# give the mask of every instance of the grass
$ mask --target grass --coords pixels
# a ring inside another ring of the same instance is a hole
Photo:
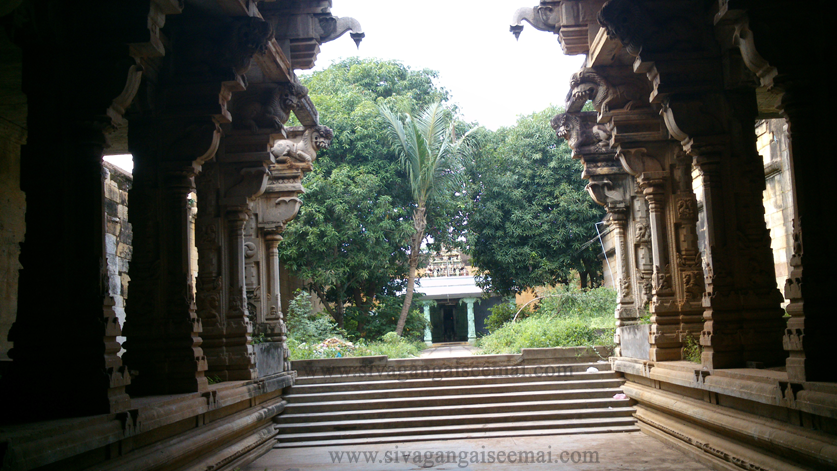
[[[607,288],[600,288],[584,291],[567,287],[559,287],[546,293],[549,297],[542,300],[537,309],[531,317],[515,322],[508,322],[492,333],[478,340],[477,347],[481,350],[479,354],[502,354],[519,353],[524,348],[594,346],[614,346],[615,320],[613,312],[616,304],[616,292]]]
[[[325,346],[321,343],[302,343],[292,338],[287,339],[291,360],[372,356],[385,355],[392,359],[399,358],[416,358],[427,345],[422,341],[410,341],[394,335],[394,333],[388,333],[381,340],[369,342],[363,340],[353,343],[347,342],[332,346]]]

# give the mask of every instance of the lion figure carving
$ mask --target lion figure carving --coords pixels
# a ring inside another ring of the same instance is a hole
[[[316,152],[328,148],[333,137],[333,131],[326,126],[320,125],[306,128],[300,140],[286,139],[278,140],[271,149],[271,153],[277,160],[282,157],[287,157],[299,163],[311,163],[316,157]]]
[[[566,140],[575,155],[581,147],[588,146],[595,146],[602,149],[608,149],[610,144],[611,133],[606,126],[598,124],[591,126],[584,122],[579,115],[570,113],[557,114],[552,120],[550,124],[556,132],[557,136]]]
[[[290,117],[290,112],[299,109],[308,92],[307,87],[294,83],[284,83],[271,90],[266,90],[243,102],[235,112],[233,122],[235,127],[239,129],[249,129],[255,132],[262,128],[281,130]]]
[[[572,75],[570,83],[570,90],[566,99],[567,111],[574,112],[580,111],[588,100],[592,101],[595,109],[601,113],[605,113],[617,109],[625,109],[629,110],[647,101],[647,96],[643,96],[643,90],[635,87],[630,84],[615,86],[591,68],[584,68]]]

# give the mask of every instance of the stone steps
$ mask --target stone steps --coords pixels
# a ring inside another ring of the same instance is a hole
[[[424,387],[416,388],[363,390],[291,394],[284,397],[288,404],[325,402],[352,401],[363,401],[377,399],[416,398],[427,399],[431,397],[462,395],[489,394],[512,394],[520,392],[521,386],[515,383],[497,384],[457,386]],[[588,388],[600,389],[604,388],[617,389],[621,386],[623,381],[614,374],[613,379],[603,379],[575,381],[547,381],[526,383],[526,392],[539,392],[583,389]]]
[[[283,434],[329,432],[342,432],[394,428],[411,428],[453,426],[481,424],[493,424],[538,421],[565,421],[615,417],[631,417],[635,411],[632,407],[602,407],[542,410],[511,412],[501,412],[453,415],[418,415],[410,417],[382,418],[372,418],[353,420],[347,420],[343,417],[337,416],[331,417],[338,420],[330,421],[325,417],[318,417],[319,421],[305,422],[282,422],[276,428]]]
[[[294,384],[294,392],[302,394],[344,391],[362,391],[372,389],[432,388],[439,387],[464,387],[476,385],[497,385],[552,381],[556,382],[567,381],[575,381],[583,379],[597,380],[619,378],[621,381],[621,374],[609,371],[601,371],[596,373],[576,372],[569,374],[556,375],[520,376],[513,375],[460,377],[428,379],[429,378],[370,380],[365,381],[318,384]]]
[[[513,412],[548,411],[554,410],[611,407],[624,407],[629,405],[629,400],[620,400],[604,398],[586,399],[541,401],[528,401],[512,403],[481,403],[452,406],[379,409],[359,410],[347,408],[342,410],[314,413],[284,413],[277,419],[278,423],[290,423],[309,422],[315,420],[362,420],[380,418],[407,418],[425,415],[446,416],[450,415],[481,414],[497,413],[502,411]]]
[[[354,434],[347,432],[336,434],[331,433],[317,434],[296,434],[282,435],[274,448],[280,448],[395,443],[417,441],[480,438],[492,438],[522,436],[557,435],[592,433],[632,432],[640,431],[633,418],[607,418],[584,421],[576,420],[561,422],[522,422],[507,424],[480,424],[472,426],[428,428],[411,428],[393,429]]]
[[[417,366],[403,369],[370,368],[370,372],[364,372],[364,368],[340,367],[323,368],[315,371],[320,374],[313,376],[301,376],[296,379],[295,386],[323,386],[336,383],[349,383],[353,384],[366,382],[407,381],[429,380],[433,381],[454,380],[466,380],[493,378],[496,382],[509,381],[536,381],[543,377],[554,378],[569,377],[585,372],[590,367],[595,367],[601,372],[607,372],[611,370],[610,364],[594,361],[585,361],[572,364],[507,365],[488,365],[481,367],[450,368],[446,367]]]
[[[358,359],[308,364],[284,398],[287,402],[284,412],[274,420],[277,425],[279,448],[380,443],[396,443],[410,441],[637,431],[630,399],[615,399],[624,381],[620,374],[610,371],[609,363],[600,363],[593,357],[568,357],[567,352],[562,352],[561,363],[544,358],[536,364],[521,364],[515,356],[487,357],[485,365],[479,365],[477,357],[436,361],[371,359],[367,364]],[[599,372],[586,372],[593,365]]]

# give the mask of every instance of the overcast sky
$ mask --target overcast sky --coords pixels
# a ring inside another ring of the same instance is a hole
[[[539,0],[483,0],[478,2],[461,0],[424,0],[420,2],[408,2],[401,0],[333,0],[332,13],[336,16],[355,17],[361,24],[366,35],[357,49],[348,33],[336,40],[322,45],[316,68],[311,71],[297,71],[298,75],[304,75],[327,67],[336,60],[353,56],[365,58],[397,59],[413,69],[431,68],[440,72],[439,84],[449,90],[453,101],[459,106],[465,120],[478,122],[491,129],[515,124],[517,116],[539,111],[551,104],[563,104],[569,85],[570,76],[581,67],[584,56],[564,56],[555,34],[538,31],[526,24],[518,42],[509,31],[510,21],[516,8],[535,6]],[[133,166],[129,157],[109,156],[108,160],[128,170]],[[322,122],[328,125],[328,116],[323,116]]]
[[[323,69],[337,59],[353,56],[397,59],[414,69],[430,68],[440,72],[439,84],[451,92],[452,100],[459,105],[466,120],[475,121],[491,129],[514,124],[517,116],[542,110],[552,103],[562,104],[567,93],[570,76],[581,67],[584,56],[564,56],[555,34],[538,31],[526,24],[518,42],[509,30],[510,21],[516,8],[536,6],[538,0],[485,0],[477,2],[461,0],[424,0],[418,3],[393,0],[333,0],[332,13],[336,16],[351,16],[360,22],[366,36],[357,49],[348,34],[332,42],[322,45],[315,70]],[[310,71],[297,71],[302,76]]]

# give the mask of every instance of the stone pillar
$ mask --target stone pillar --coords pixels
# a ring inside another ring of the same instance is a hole
[[[26,211],[22,220],[3,228],[4,238],[17,232],[25,221],[25,240],[21,244],[16,316],[7,336],[13,346],[7,354],[13,361],[3,376],[1,395],[8,404],[0,414],[31,420],[114,413],[131,408],[131,401],[125,390],[131,379],[118,354],[120,327],[107,284],[106,227],[102,154],[109,144],[107,135],[123,124],[124,107],[132,101],[143,70],[116,41],[112,46],[94,43],[68,32],[58,45],[50,34],[40,39],[35,33],[22,37],[22,92],[28,96],[21,120],[26,119],[27,145],[17,147],[24,136],[9,134],[2,146],[15,155],[9,169],[13,174],[20,163],[20,188],[25,194]],[[56,5],[55,14],[83,29],[92,25]],[[14,204],[23,204],[20,194],[11,194],[3,207],[4,214],[14,214]],[[36,19],[47,30],[54,30],[50,18],[46,14]],[[50,387],[52,383],[62,385],[60,394]],[[44,12],[33,5],[31,15]],[[55,70],[73,70],[67,74],[56,74]],[[10,321],[4,311],[3,323]],[[16,256],[12,270],[18,269]]]
[[[618,297],[616,310],[617,326],[632,324],[637,317],[633,286],[627,239],[627,209],[623,207],[609,207],[608,212],[611,224],[614,228],[615,246],[615,254],[617,261],[617,271],[619,275],[617,286]]]
[[[247,305],[247,295],[245,285],[244,254],[244,226],[250,216],[249,211],[245,208],[237,208],[227,211],[226,219],[228,230],[228,294],[228,303],[225,319],[225,330],[224,328],[227,365],[221,365],[225,374],[223,380],[250,380],[256,378],[255,359],[251,340],[252,328]]]
[[[468,342],[473,345],[476,340],[475,324],[474,311],[474,303],[479,300],[476,298],[464,298],[459,301],[467,304],[468,335]]]
[[[749,360],[772,365],[784,359],[784,354],[778,348],[781,331],[781,296],[775,288],[769,234],[765,226],[761,198],[764,182],[762,167],[757,155],[748,155],[750,151],[730,155],[727,139],[713,140],[691,139],[684,144],[684,149],[692,155],[700,176],[700,191],[704,206],[705,226],[704,268],[706,279],[706,290],[703,299],[705,325],[701,337],[703,363],[711,370],[717,368],[744,367]],[[754,154],[755,141],[753,137],[752,144]]]
[[[22,150],[21,187],[26,194],[26,239],[22,245],[17,317],[8,337],[15,344],[8,354],[13,360],[6,383],[17,389],[9,396],[19,400],[9,413],[24,413],[29,417],[55,417],[114,413],[130,408],[130,399],[124,390],[131,379],[119,356],[120,345],[115,339],[122,333],[114,308],[115,302],[108,292],[105,240],[105,204],[102,159],[106,138],[101,128],[71,121],[56,122],[54,127],[41,125],[51,121],[42,114],[55,114],[54,106],[32,100],[30,104],[29,142]],[[44,368],[49,369],[48,381],[66,385],[58,395],[44,385]],[[45,188],[44,169],[61,176]]]
[[[277,232],[271,231],[265,233],[264,238],[268,253],[267,291],[268,305],[268,310],[265,321],[273,321],[280,324],[284,324],[281,307],[279,255],[278,246],[282,240],[282,236]],[[272,341],[281,341],[285,336],[284,328],[280,328],[278,332],[269,336]]]
[[[673,217],[675,238],[672,242],[672,249],[676,262],[674,266],[676,272],[675,285],[677,289],[678,305],[680,312],[680,341],[685,342],[685,336],[699,337],[703,329],[703,313],[702,300],[705,289],[702,259],[697,231],[698,217],[697,201],[693,190],[692,169],[692,158],[680,150],[675,155],[675,172],[678,190],[672,195],[670,213]]]
[[[650,309],[652,316],[650,359],[654,361],[681,360],[681,344],[679,336],[680,317],[675,303],[670,261],[668,255],[667,228],[665,214],[667,172],[645,172],[638,178],[638,182],[649,204],[654,272],[653,298]]]
[[[126,311],[124,357],[127,365],[138,373],[131,390],[136,394],[171,394],[202,391],[209,387],[204,375],[207,365],[201,346],[202,324],[196,313],[194,290],[191,280],[192,255],[189,240],[191,213],[188,195],[195,190],[194,178],[203,162],[214,155],[221,132],[215,123],[203,127],[191,143],[193,147],[179,156],[163,155],[147,133],[165,133],[163,123],[132,121],[129,131],[129,142],[135,162],[134,185],[129,193],[130,197],[129,217],[134,231],[134,250],[129,272],[131,280],[129,287],[130,294]]]
[[[837,250],[834,245],[837,222],[832,214],[833,208],[826,193],[832,188],[836,165],[833,159],[821,158],[822,150],[830,143],[829,123],[818,115],[817,102],[811,99],[809,83],[798,80],[793,82],[786,80],[783,84],[786,88],[781,107],[789,123],[790,149],[792,168],[793,196],[795,217],[793,223],[793,254],[790,261],[790,274],[784,287],[785,295],[789,301],[786,310],[789,316],[783,339],[784,348],[789,354],[786,363],[789,380],[796,383],[810,381],[837,382],[837,371],[830,362],[833,349],[833,337],[837,324],[833,312],[834,302],[830,295],[837,284],[837,275],[834,270]]]

